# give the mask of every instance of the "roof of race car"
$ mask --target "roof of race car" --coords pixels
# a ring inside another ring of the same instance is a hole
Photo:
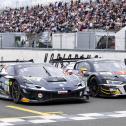
[[[94,58],[90,59],[78,60],[77,62],[87,61],[92,62],[120,62],[122,60],[109,59],[105,59],[97,58]]]
[[[8,64],[9,67],[9,65],[14,66],[20,66],[25,67],[30,66],[28,67],[35,66],[54,66],[48,63],[17,63],[15,64]]]

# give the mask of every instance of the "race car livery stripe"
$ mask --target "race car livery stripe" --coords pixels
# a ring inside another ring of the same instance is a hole
[[[105,94],[111,94],[102,90],[100,91]]]
[[[13,83],[12,81],[9,81],[9,82],[10,87]]]
[[[113,72],[113,74],[122,75],[126,75],[126,71],[121,71],[117,72]]]
[[[110,92],[111,91],[103,88],[100,89],[104,91]]]
[[[116,94],[117,95],[122,93],[118,90],[114,91],[112,91],[112,94]]]

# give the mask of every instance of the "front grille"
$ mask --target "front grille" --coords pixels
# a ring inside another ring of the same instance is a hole
[[[52,98],[63,98],[72,97],[76,97],[80,95],[77,93],[66,93],[64,94],[52,93]]]
[[[54,91],[28,91],[28,93],[24,95],[26,96],[26,97],[32,100],[37,100],[41,101],[42,100],[43,101],[51,99],[56,99],[60,98],[58,99],[62,98],[60,99],[65,98],[80,97],[82,97],[84,95],[80,96],[80,91],[83,91],[84,94],[84,90],[82,90],[72,91],[68,90],[68,93],[61,94],[63,93],[59,94],[58,91],[52,92]],[[38,98],[38,93],[42,93],[43,95],[43,97],[42,98]]]

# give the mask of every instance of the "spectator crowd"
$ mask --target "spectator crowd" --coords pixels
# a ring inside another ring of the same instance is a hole
[[[68,3],[64,2],[56,2],[45,6],[41,5],[39,5],[31,7],[24,7],[12,9],[13,8],[6,9],[0,12],[0,32],[19,32],[34,33],[38,33],[46,31],[55,32],[70,32],[83,31],[86,29],[96,29],[111,30],[115,31],[119,30],[123,27],[126,26],[126,0],[118,0],[120,1],[115,3],[111,0],[99,0],[87,2],[81,2],[79,0],[75,1],[72,1]]]

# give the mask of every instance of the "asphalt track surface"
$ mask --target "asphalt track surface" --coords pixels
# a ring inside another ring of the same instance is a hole
[[[69,102],[61,102],[63,103],[58,102],[45,104],[16,104],[11,101],[0,99],[0,126],[51,126],[126,126],[126,97],[122,97],[120,98],[90,98],[89,102],[83,103],[75,101]]]

